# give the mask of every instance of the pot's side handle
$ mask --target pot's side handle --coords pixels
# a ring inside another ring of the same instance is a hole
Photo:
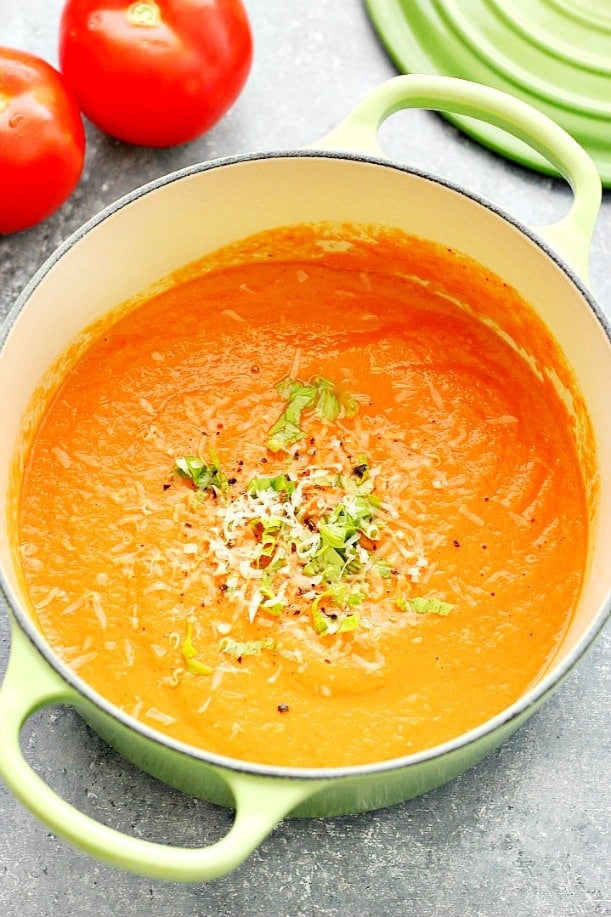
[[[593,232],[601,201],[601,181],[593,161],[578,143],[554,121],[530,105],[504,92],[476,83],[452,77],[413,74],[392,78],[378,85],[336,129],[311,146],[318,149],[349,149],[375,155],[384,155],[376,137],[380,126],[393,113],[405,108],[425,108],[474,117],[494,125],[516,136],[544,156],[566,179],[575,193],[573,204],[567,215],[557,223],[536,230],[575,270],[587,282],[589,251]]]
[[[174,881],[203,881],[216,878],[233,870],[269,835],[278,822],[300,802],[318,790],[322,781],[280,780],[224,770],[223,774],[235,799],[236,816],[231,829],[222,839],[205,848],[194,849],[169,846],[132,837],[95,821],[58,796],[35,772],[25,760],[20,749],[19,737],[23,725],[32,713],[44,706],[62,703],[75,704],[79,697],[44,661],[12,621],[11,653],[4,682],[0,690],[0,721],[2,732],[0,747],[0,777],[19,800],[56,834],[97,859],[111,865],[143,876]]]

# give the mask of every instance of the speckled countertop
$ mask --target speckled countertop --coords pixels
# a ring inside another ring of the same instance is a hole
[[[284,821],[237,872],[208,884],[182,886],[135,877],[98,864],[50,834],[0,784],[0,913],[4,917],[45,915],[169,915],[365,915],[566,917],[611,914],[609,803],[609,711],[608,634],[603,636],[551,700],[498,751],[454,782],[421,798],[369,814],[325,820]],[[301,147],[321,137],[345,116],[370,88],[396,72],[377,40],[361,0],[246,0],[256,41],[255,63],[246,88],[233,109],[210,133],[193,143],[176,149],[154,150],[127,147],[88,127],[88,150],[84,178],[69,202],[52,219],[25,233],[0,239],[0,308],[4,314],[34,271],[72,231],[107,204],[146,181],[189,164],[235,153]],[[71,709],[53,707],[31,718],[23,736],[27,755],[47,781],[86,812],[115,827],[158,841],[189,845],[209,843],[227,831],[232,817],[225,810],[182,796],[135,770],[97,738]],[[395,115],[381,131],[389,155],[459,183],[531,225],[554,221],[566,210],[571,195],[564,184],[526,170],[479,147],[439,117],[426,111]],[[61,0],[1,0],[0,44],[25,48],[56,63],[56,28]],[[611,315],[611,197],[606,193],[592,251],[591,282],[600,304]],[[9,654],[8,623],[0,608],[0,676]]]

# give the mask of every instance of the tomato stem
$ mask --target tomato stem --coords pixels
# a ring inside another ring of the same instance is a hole
[[[155,0],[139,0],[129,6],[126,13],[130,25],[148,27],[154,27],[159,25],[161,21],[161,15],[159,7]]]

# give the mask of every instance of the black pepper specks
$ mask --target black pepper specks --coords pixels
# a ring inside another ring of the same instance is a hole
[[[289,712],[289,707],[286,703],[282,703],[277,706],[277,710],[280,714],[284,714],[288,712]]]

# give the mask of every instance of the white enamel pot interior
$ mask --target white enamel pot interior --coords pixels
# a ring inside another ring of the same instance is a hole
[[[522,103],[493,90],[445,77],[398,77],[377,88],[335,132],[309,150],[246,156],[199,165],[163,178],[131,194],[100,214],[69,239],[35,276],[14,307],[4,327],[0,360],[0,426],[0,555],[3,590],[10,609],[12,644],[9,665],[0,693],[0,719],[5,733],[0,751],[0,774],[15,795],[54,831],[100,859],[138,873],[175,880],[209,880],[236,867],[285,815],[330,815],[381,807],[424,792],[464,771],[512,733],[560,683],[600,631],[609,612],[611,517],[611,417],[608,405],[611,377],[609,326],[584,284],[588,247],[599,205],[600,183],[590,159],[560,128]],[[140,294],[167,274],[228,243],[271,227],[318,221],[366,223],[398,228],[465,253],[502,277],[535,309],[557,340],[573,370],[595,433],[598,471],[589,567],[581,601],[555,664],[536,687],[498,717],[454,741],[423,753],[367,766],[312,771],[268,767],[219,757],[175,743],[122,713],[89,688],[59,660],[29,619],[12,550],[10,521],[15,511],[11,487],[15,451],[24,412],[40,379],[80,331],[123,301]],[[71,703],[113,745],[147,771],[184,790],[236,809],[235,823],[225,839],[197,851],[134,839],[93,821],[56,796],[28,766],[19,749],[20,728],[35,709],[49,703]],[[574,186],[574,206],[562,222],[535,233],[476,197],[448,183],[384,159],[377,145],[377,127],[391,112],[407,106],[442,109],[481,117],[511,131],[550,158]]]

